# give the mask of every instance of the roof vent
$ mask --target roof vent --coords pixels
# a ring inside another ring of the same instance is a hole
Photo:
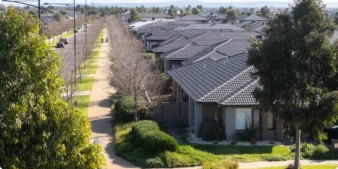
[[[226,55],[226,61],[227,63],[229,59],[229,55]]]
[[[206,68],[206,64],[204,62],[203,67]]]

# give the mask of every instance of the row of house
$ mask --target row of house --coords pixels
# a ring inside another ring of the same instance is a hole
[[[264,140],[282,140],[283,134],[283,122],[274,119],[272,113],[268,112],[263,112],[258,103],[252,95],[252,91],[257,87],[259,87],[258,78],[251,75],[255,70],[252,66],[247,66],[248,52],[250,45],[249,38],[263,39],[263,35],[257,32],[244,29],[236,25],[224,24],[204,24],[193,20],[176,20],[168,22],[154,22],[135,29],[140,40],[142,41],[147,52],[153,52],[158,59],[164,61],[164,69],[166,74],[171,78],[173,91],[172,95],[177,102],[188,102],[189,106],[189,126],[194,129],[196,135],[202,122],[207,119],[216,119],[222,121],[224,125],[227,139],[231,139],[233,134],[238,130],[244,130],[248,122],[255,124],[259,129],[259,139]]]

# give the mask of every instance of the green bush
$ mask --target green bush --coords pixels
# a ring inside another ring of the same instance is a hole
[[[132,127],[131,134],[133,138],[133,141],[135,141],[135,139],[141,137],[141,135],[149,131],[155,131],[153,130],[160,131],[160,129],[158,125],[155,121],[147,120],[141,120],[143,121],[139,121],[133,124]]]
[[[114,115],[117,121],[123,123],[134,121],[134,115],[135,111],[134,106],[134,99],[131,97],[120,97],[114,96],[118,98],[115,102],[114,111]],[[139,106],[138,109],[138,113],[139,119],[145,119],[146,117],[146,109],[141,106]]]
[[[203,168],[206,169],[238,169],[239,167],[239,166],[238,162],[230,160],[224,160],[221,162],[216,163],[210,162],[209,162],[205,164],[204,164]]]
[[[200,129],[198,135],[200,137],[204,140],[207,141],[218,141],[222,140],[226,137],[225,134],[224,125],[219,122],[217,122],[214,120],[206,120],[201,124]]]
[[[137,145],[142,145],[147,152],[149,153],[153,153],[167,151],[175,151],[178,149],[179,145],[176,139],[169,135],[161,131],[154,130],[152,131],[148,131],[141,135],[136,141]]]
[[[301,156],[308,159],[318,159],[316,160],[325,159],[336,159],[338,158],[338,154],[335,152],[329,150],[325,145],[321,144],[317,146],[313,145],[314,144],[302,143],[301,146]],[[291,149],[292,152],[296,151],[295,150],[295,146],[292,146]]]

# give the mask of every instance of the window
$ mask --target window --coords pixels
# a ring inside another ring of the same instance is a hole
[[[273,114],[269,112],[268,114],[267,112],[268,120],[268,126],[267,126],[269,130],[273,130],[275,126],[274,124],[275,122],[273,118]]]
[[[235,114],[236,112],[235,117],[236,115],[235,120],[236,120],[235,123],[235,128],[236,130],[240,130],[245,129],[246,125],[252,122],[252,109],[250,108],[237,108]]]

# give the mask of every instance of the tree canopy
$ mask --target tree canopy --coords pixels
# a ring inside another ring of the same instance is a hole
[[[0,89],[0,167],[8,169],[28,169],[32,168],[37,169],[55,168],[56,169],[67,168],[71,169],[80,168],[92,169],[101,168],[103,164],[103,159],[100,146],[90,143],[90,126],[88,120],[64,101],[61,95],[63,82],[58,73],[60,65],[60,57],[45,43],[45,38],[39,35],[39,24],[32,16],[10,6],[4,13],[0,14]]]
[[[269,18],[270,13],[270,9],[266,6],[264,7],[263,7],[260,9],[260,13],[263,17],[268,18]]]
[[[136,8],[132,8],[130,11],[131,17],[131,21],[136,21],[141,19],[140,15],[139,14],[139,13]]]
[[[300,131],[311,132],[315,137],[319,139],[323,138],[322,129],[325,127],[330,127],[338,118],[338,107],[336,106],[338,102],[337,83],[337,49],[329,43],[329,38],[333,33],[335,27],[331,20],[324,13],[324,7],[320,0],[296,0],[292,10],[291,15],[278,15],[273,19],[269,21],[268,28],[265,33],[267,37],[262,43],[258,42],[254,42],[249,52],[249,58],[248,63],[257,69],[256,75],[258,75],[261,88],[257,88],[254,93],[256,98],[265,111],[270,111],[274,113],[275,117],[282,120],[287,124],[293,125],[296,130],[296,150],[295,165],[298,169],[299,157]]]

